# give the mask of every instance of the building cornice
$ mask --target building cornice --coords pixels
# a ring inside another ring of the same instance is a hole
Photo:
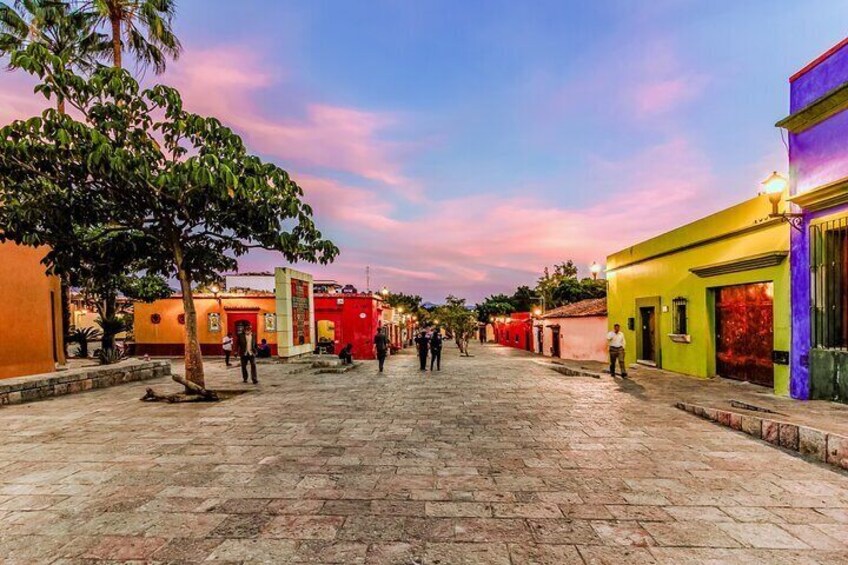
[[[704,278],[745,271],[776,266],[782,263],[788,255],[788,251],[781,251],[777,252],[770,252],[712,264],[689,269],[691,272],[699,277]]]
[[[848,203],[848,176],[844,178],[802,193],[792,196],[789,201],[808,211],[817,211]]]
[[[776,123],[777,127],[784,128],[794,134],[800,133],[820,123],[830,117],[848,108],[848,81],[830,91],[798,111],[791,114]]]
[[[678,253],[725,240],[745,235],[751,233],[783,224],[782,218],[774,218],[758,222],[748,226],[711,237],[694,241],[688,244],[679,246],[623,264],[607,269],[607,273],[615,272],[639,264]]]

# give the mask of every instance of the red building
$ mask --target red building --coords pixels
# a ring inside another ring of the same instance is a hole
[[[381,327],[384,307],[381,298],[371,294],[324,293],[320,294],[316,293],[314,297],[316,330],[318,345],[320,347],[332,344],[333,351],[337,352],[349,343],[353,345],[353,359],[374,359],[373,340],[378,328]]]
[[[496,319],[493,323],[495,334],[495,341],[501,345],[531,351],[533,346],[532,333],[532,321],[530,312],[514,313],[507,317]]]

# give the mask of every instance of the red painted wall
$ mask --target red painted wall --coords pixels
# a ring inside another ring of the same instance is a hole
[[[314,294],[315,312],[315,322],[326,320],[333,322],[335,329],[335,346],[336,352],[349,343],[353,344],[353,359],[374,359],[373,344],[373,338],[381,324],[382,318],[382,302],[379,298],[366,294]]]
[[[496,322],[493,324],[495,329],[495,339],[500,345],[525,350],[532,350],[532,338],[529,312],[511,313],[509,322]]]

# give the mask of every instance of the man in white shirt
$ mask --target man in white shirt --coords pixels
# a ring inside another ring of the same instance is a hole
[[[227,333],[222,340],[222,347],[225,357],[225,363],[227,367],[231,367],[230,358],[232,353],[233,345],[233,339],[231,333]]]
[[[610,368],[610,374],[615,377],[615,369],[616,361],[618,361],[620,368],[622,378],[627,378],[627,374],[625,364],[625,350],[626,342],[624,334],[621,332],[619,324],[615,324],[613,331],[607,333],[607,339],[609,346]]]

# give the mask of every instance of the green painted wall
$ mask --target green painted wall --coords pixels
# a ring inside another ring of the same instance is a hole
[[[788,351],[790,347],[790,283],[788,258],[779,265],[703,278],[691,273],[690,269],[772,252],[789,252],[789,224],[769,221],[771,206],[766,196],[759,196],[752,199],[609,256],[607,262],[609,326],[620,323],[627,339],[626,355],[628,364],[636,361],[636,332],[627,328],[627,318],[636,318],[636,328],[639,328],[637,301],[660,296],[661,307],[657,313],[657,333],[660,346],[660,364],[663,369],[701,377],[715,375],[714,305],[712,288],[756,282],[773,282],[774,300],[774,350]],[[668,337],[673,325],[672,299],[682,296],[688,300],[688,328],[692,343],[675,343]],[[788,395],[789,367],[775,364],[775,393]]]

